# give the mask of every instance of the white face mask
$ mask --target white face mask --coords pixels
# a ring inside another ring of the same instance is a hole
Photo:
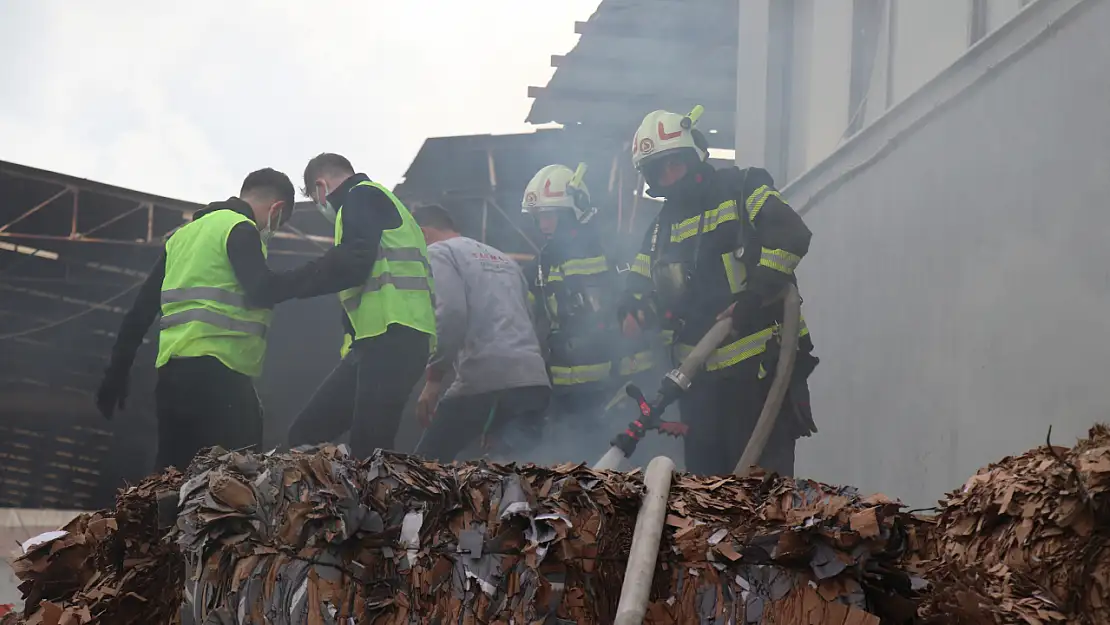
[[[334,224],[337,218],[337,212],[327,199],[329,191],[327,184],[321,182],[323,190],[318,192],[319,200],[313,201],[314,205],[329,223]]]
[[[276,234],[277,229],[274,225],[274,216],[272,211],[268,216],[267,220],[267,224],[265,228],[261,230],[259,234],[263,244],[268,244]]]
[[[329,223],[334,224],[337,218],[337,212],[327,200],[323,204],[317,203],[313,204]]]

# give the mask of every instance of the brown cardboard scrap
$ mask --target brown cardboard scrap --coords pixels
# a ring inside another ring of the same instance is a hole
[[[245,622],[260,622],[290,596],[302,597],[311,624],[352,617],[355,623],[408,625],[412,622],[515,623],[568,622],[590,625],[612,622],[643,487],[640,473],[599,472],[571,463],[554,468],[470,463],[443,466],[407,455],[382,452],[361,463],[326,445],[310,453],[251,455],[215,449],[198,457],[185,476],[171,471],[120,492],[115,510],[82,515],[66,526],[67,535],[35,549],[13,562],[27,606],[21,622],[39,625],[174,623],[189,571],[194,614],[236,620],[243,600]],[[936,518],[909,515],[887,495],[860,496],[854,489],[765,474],[746,478],[675,475],[645,623],[748,622],[853,625],[910,622],[964,624],[1110,622],[1110,430],[1099,425],[1073,449],[1041,447],[984,468],[948,497]],[[160,520],[159,506],[171,495],[180,506],[170,540]]]
[[[879,508],[875,506],[857,512],[850,517],[850,526],[852,530],[858,533],[862,538],[874,538],[880,536],[881,533],[878,512]]]

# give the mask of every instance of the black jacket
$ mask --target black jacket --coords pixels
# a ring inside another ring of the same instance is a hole
[[[774,295],[787,283],[797,282],[792,270],[784,271],[775,259],[791,258],[795,264],[808,252],[811,233],[799,215],[777,195],[770,173],[760,168],[716,170],[706,164],[677,192],[668,197],[659,214],[649,229],[635,263],[629,282],[633,292],[644,296],[654,291],[651,272],[656,263],[684,262],[689,276],[684,297],[679,302],[664,302],[654,297],[655,315],[666,329],[673,330],[675,342],[694,345],[715,322],[716,316],[727,308],[735,298],[726,267],[725,257],[742,246],[744,251],[741,260],[746,270],[748,290],[761,295]],[[781,304],[762,309],[759,315],[742,323],[738,329],[741,335],[756,333],[782,320],[782,308]],[[803,337],[802,351],[812,349],[808,337]]]
[[[355,174],[328,195],[328,201],[335,207],[342,210],[343,241],[316,259],[281,275],[298,286],[295,297],[306,298],[338,292],[363,284],[369,276],[377,257],[383,231],[402,226],[402,219],[391,199],[378,188],[367,186],[356,187],[357,183],[370,180],[365,174]]]
[[[559,366],[594,365],[610,362],[620,357],[619,335],[616,331],[616,297],[619,293],[615,268],[606,254],[595,230],[587,225],[560,230],[544,247],[528,271],[537,310],[537,317],[545,320],[550,329],[544,346],[549,364]]]
[[[327,200],[338,210],[342,210],[343,241],[314,260],[281,275],[284,279],[294,283],[297,298],[307,298],[334,293],[363,284],[371,274],[384,231],[402,226],[402,219],[391,199],[377,187],[355,186],[360,182],[371,180],[364,174],[354,174],[328,195]],[[341,310],[341,320],[346,333],[353,336],[354,332],[347,314]]]

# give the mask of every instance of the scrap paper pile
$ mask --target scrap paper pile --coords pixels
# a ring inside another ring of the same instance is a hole
[[[922,607],[922,614],[939,623],[968,623],[1085,624],[1110,623],[1110,428],[1099,424],[1072,449],[1046,445],[981,469],[961,490],[950,494],[938,519],[939,560],[929,574],[936,588]]]
[[[85,515],[34,545],[16,563],[27,605],[22,622],[51,625],[175,623],[183,601],[193,621],[210,625],[250,623],[298,624],[545,623],[586,625],[612,623],[644,486],[640,474],[597,472],[580,465],[544,467],[472,463],[446,466],[383,451],[360,463],[331,445],[310,452],[255,455],[213,450],[198,457],[184,476],[171,472],[121,492],[114,512]],[[1110,623],[1110,555],[1105,547],[1110,529],[1110,430],[1100,425],[1073,449],[1046,446],[982,469],[932,520],[908,515],[891,499],[806,480],[762,476],[711,478],[675,475],[645,623],[884,625],[890,623]]]
[[[611,622],[643,485],[635,474],[599,474],[579,465],[516,468],[487,464],[443,466],[410,456],[379,452],[360,466],[337,447],[326,447],[313,454],[231,455],[197,457],[181,490],[182,504],[176,535],[191,572],[188,593],[197,623],[348,623],[406,624],[411,623],[543,622],[550,615],[584,624]]]
[[[361,464],[330,445],[310,453],[252,455],[215,449],[197,458],[186,474],[155,478],[121,495],[116,513],[95,515],[71,529],[88,535],[91,522],[105,518],[107,536],[82,539],[89,548],[71,562],[53,558],[25,591],[34,616],[75,613],[49,623],[174,623],[174,605],[184,601],[193,622],[209,624],[266,623],[286,624],[549,623],[603,624],[613,622],[643,487],[640,474],[597,472],[580,465],[514,467],[483,463],[443,466],[410,456],[380,452]],[[916,578],[898,567],[919,541],[919,523],[884,497],[860,498],[854,491],[801,480],[765,478],[701,478],[677,475],[670,498],[671,510],[660,551],[648,623],[877,623],[880,615],[893,623],[913,618]],[[176,515],[175,526],[167,531],[164,513],[167,507]],[[74,576],[64,587],[45,582]],[[174,484],[173,498],[165,498],[165,484]]]
[[[184,574],[181,558],[173,544],[162,539],[175,518],[177,493],[182,481],[180,474],[172,469],[166,473],[148,478],[138,485],[122,490],[117,497],[115,511],[80,515],[59,531],[46,534],[25,545],[25,554],[12,563],[26,604],[23,616],[28,625],[82,625],[89,623],[132,625],[173,622],[181,602]]]
[[[855,625],[913,622],[916,610],[915,595],[926,583],[902,567],[926,547],[923,535],[930,525],[900,511],[900,505],[881,495],[862,498],[853,488],[835,487],[807,480],[759,478],[704,478],[680,475],[672,487],[662,554],[646,623],[779,623]]]
[[[345,623],[406,624],[413,623],[612,623],[643,489],[639,473],[599,473],[581,465],[513,467],[483,463],[443,466],[410,456],[380,452],[360,466],[339,448],[327,447],[313,454],[213,455],[196,459],[181,493],[183,506],[178,523],[178,540],[191,572],[188,593],[197,623]],[[919,524],[885,497],[860,498],[853,490],[788,479],[708,479],[680,476],[672,489],[670,528],[662,545],[649,623],[752,622],[878,623],[879,615],[902,622],[915,616],[914,591],[923,584],[898,566],[912,549]]]

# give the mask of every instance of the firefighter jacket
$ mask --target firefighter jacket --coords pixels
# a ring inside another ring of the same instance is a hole
[[[776,295],[787,282],[796,283],[794,271],[808,250],[811,233],[798,214],[780,197],[768,172],[760,168],[715,170],[707,164],[667,198],[633,263],[627,297],[636,299],[660,325],[666,340],[672,340],[675,362],[683,358],[742,291],[753,291],[763,296]],[[778,332],[783,316],[782,302],[761,308],[754,318],[736,320],[736,332],[707,360],[706,369],[729,375],[763,375],[772,370],[768,356],[777,357],[777,341],[768,341]],[[799,351],[808,355],[813,346],[803,316]]]
[[[532,292],[540,325],[549,328],[544,347],[550,377],[555,392],[592,389],[607,386],[614,379],[643,371],[651,367],[650,352],[637,341],[628,341],[621,337],[616,311],[616,304],[621,292],[616,268],[604,251],[598,236],[592,228],[560,232],[544,247],[531,270]]]

